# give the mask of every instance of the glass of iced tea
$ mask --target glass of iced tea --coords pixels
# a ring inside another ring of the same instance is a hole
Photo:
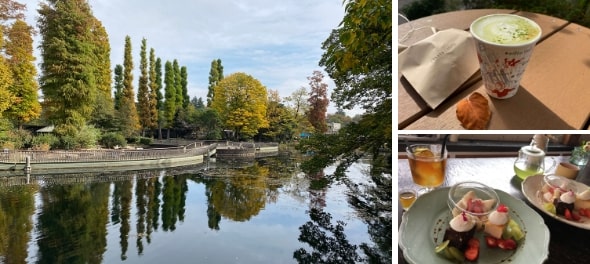
[[[442,144],[419,144],[415,145],[411,145],[406,148],[409,163],[413,180],[414,183],[423,187],[423,188],[419,190],[419,194],[421,194],[429,192],[443,183],[445,178],[446,170],[447,151],[444,149]]]
[[[399,190],[399,199],[401,206],[403,210],[408,210],[408,209],[413,203],[416,200],[417,196],[416,192],[412,189],[403,189]]]

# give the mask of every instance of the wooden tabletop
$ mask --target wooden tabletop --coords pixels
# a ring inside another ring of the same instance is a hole
[[[450,186],[458,182],[470,180],[477,181],[506,192],[514,197],[523,201],[541,215],[550,232],[549,253],[549,257],[546,263],[587,263],[590,259],[590,251],[587,249],[590,244],[590,231],[571,226],[565,223],[559,221],[541,212],[534,206],[527,201],[521,190],[521,180],[514,176],[513,165],[516,156],[514,157],[488,158],[449,158],[447,162],[447,175],[442,186]],[[419,189],[419,187],[413,183],[407,159],[401,156],[398,160],[398,188],[410,188]],[[398,263],[407,263],[403,258],[403,253],[398,246]],[[398,203],[398,228],[401,223],[402,213],[401,207]],[[557,161],[562,161],[567,160],[567,157],[560,156],[552,157]]]
[[[435,129],[464,129],[456,117],[456,103],[474,92],[478,92],[488,99],[492,113],[488,129],[526,130],[533,129],[569,130],[590,129],[590,29],[561,19],[540,14],[498,9],[480,9],[450,12],[431,16],[398,25],[399,45],[408,46],[433,34],[431,28],[438,30],[453,28],[467,30],[472,21],[483,15],[498,13],[513,13],[532,19],[542,27],[543,36],[536,46],[521,82],[521,86],[514,97],[507,99],[494,99],[487,95],[479,74],[476,74],[436,109],[430,109],[398,71],[398,129],[426,130]]]

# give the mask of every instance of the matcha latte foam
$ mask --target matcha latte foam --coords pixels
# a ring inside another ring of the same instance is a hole
[[[498,14],[481,17],[472,23],[471,27],[471,31],[478,39],[501,45],[517,45],[526,44],[539,39],[541,30],[538,25],[529,19],[515,15],[505,14]]]

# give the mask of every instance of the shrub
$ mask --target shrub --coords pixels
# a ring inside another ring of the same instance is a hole
[[[110,132],[103,135],[100,140],[100,144],[103,146],[107,148],[113,148],[118,145],[118,146],[125,147],[127,143],[125,137],[121,134],[114,132]]]
[[[59,147],[59,145],[60,141],[58,137],[52,134],[41,134],[43,135],[34,136],[31,143],[33,148],[36,149],[41,149],[45,150],[44,148],[50,149]]]
[[[143,145],[151,145],[153,141],[153,139],[152,138],[142,137],[141,137],[139,141],[140,144]]]
[[[84,126],[75,137],[78,146],[82,148],[88,148],[95,147],[100,138],[101,133],[99,129],[95,128],[92,126]]]
[[[25,148],[30,147],[32,138],[33,138],[32,133],[29,131],[21,129],[15,129],[17,130],[12,130],[7,132],[5,141],[10,142],[11,142],[14,148],[17,149],[21,149]]]

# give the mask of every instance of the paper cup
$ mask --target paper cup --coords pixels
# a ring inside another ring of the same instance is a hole
[[[559,163],[556,169],[554,174],[556,175],[565,177],[569,179],[574,179],[576,178],[578,173],[579,173],[579,167],[575,165],[568,162],[563,162]]]
[[[481,17],[475,20],[470,27],[470,31],[474,39],[483,82],[489,96],[500,99],[506,99],[515,95],[520,85],[520,81],[532,54],[534,47],[541,36],[541,29],[539,25],[533,21],[527,18],[510,14],[495,14]]]

